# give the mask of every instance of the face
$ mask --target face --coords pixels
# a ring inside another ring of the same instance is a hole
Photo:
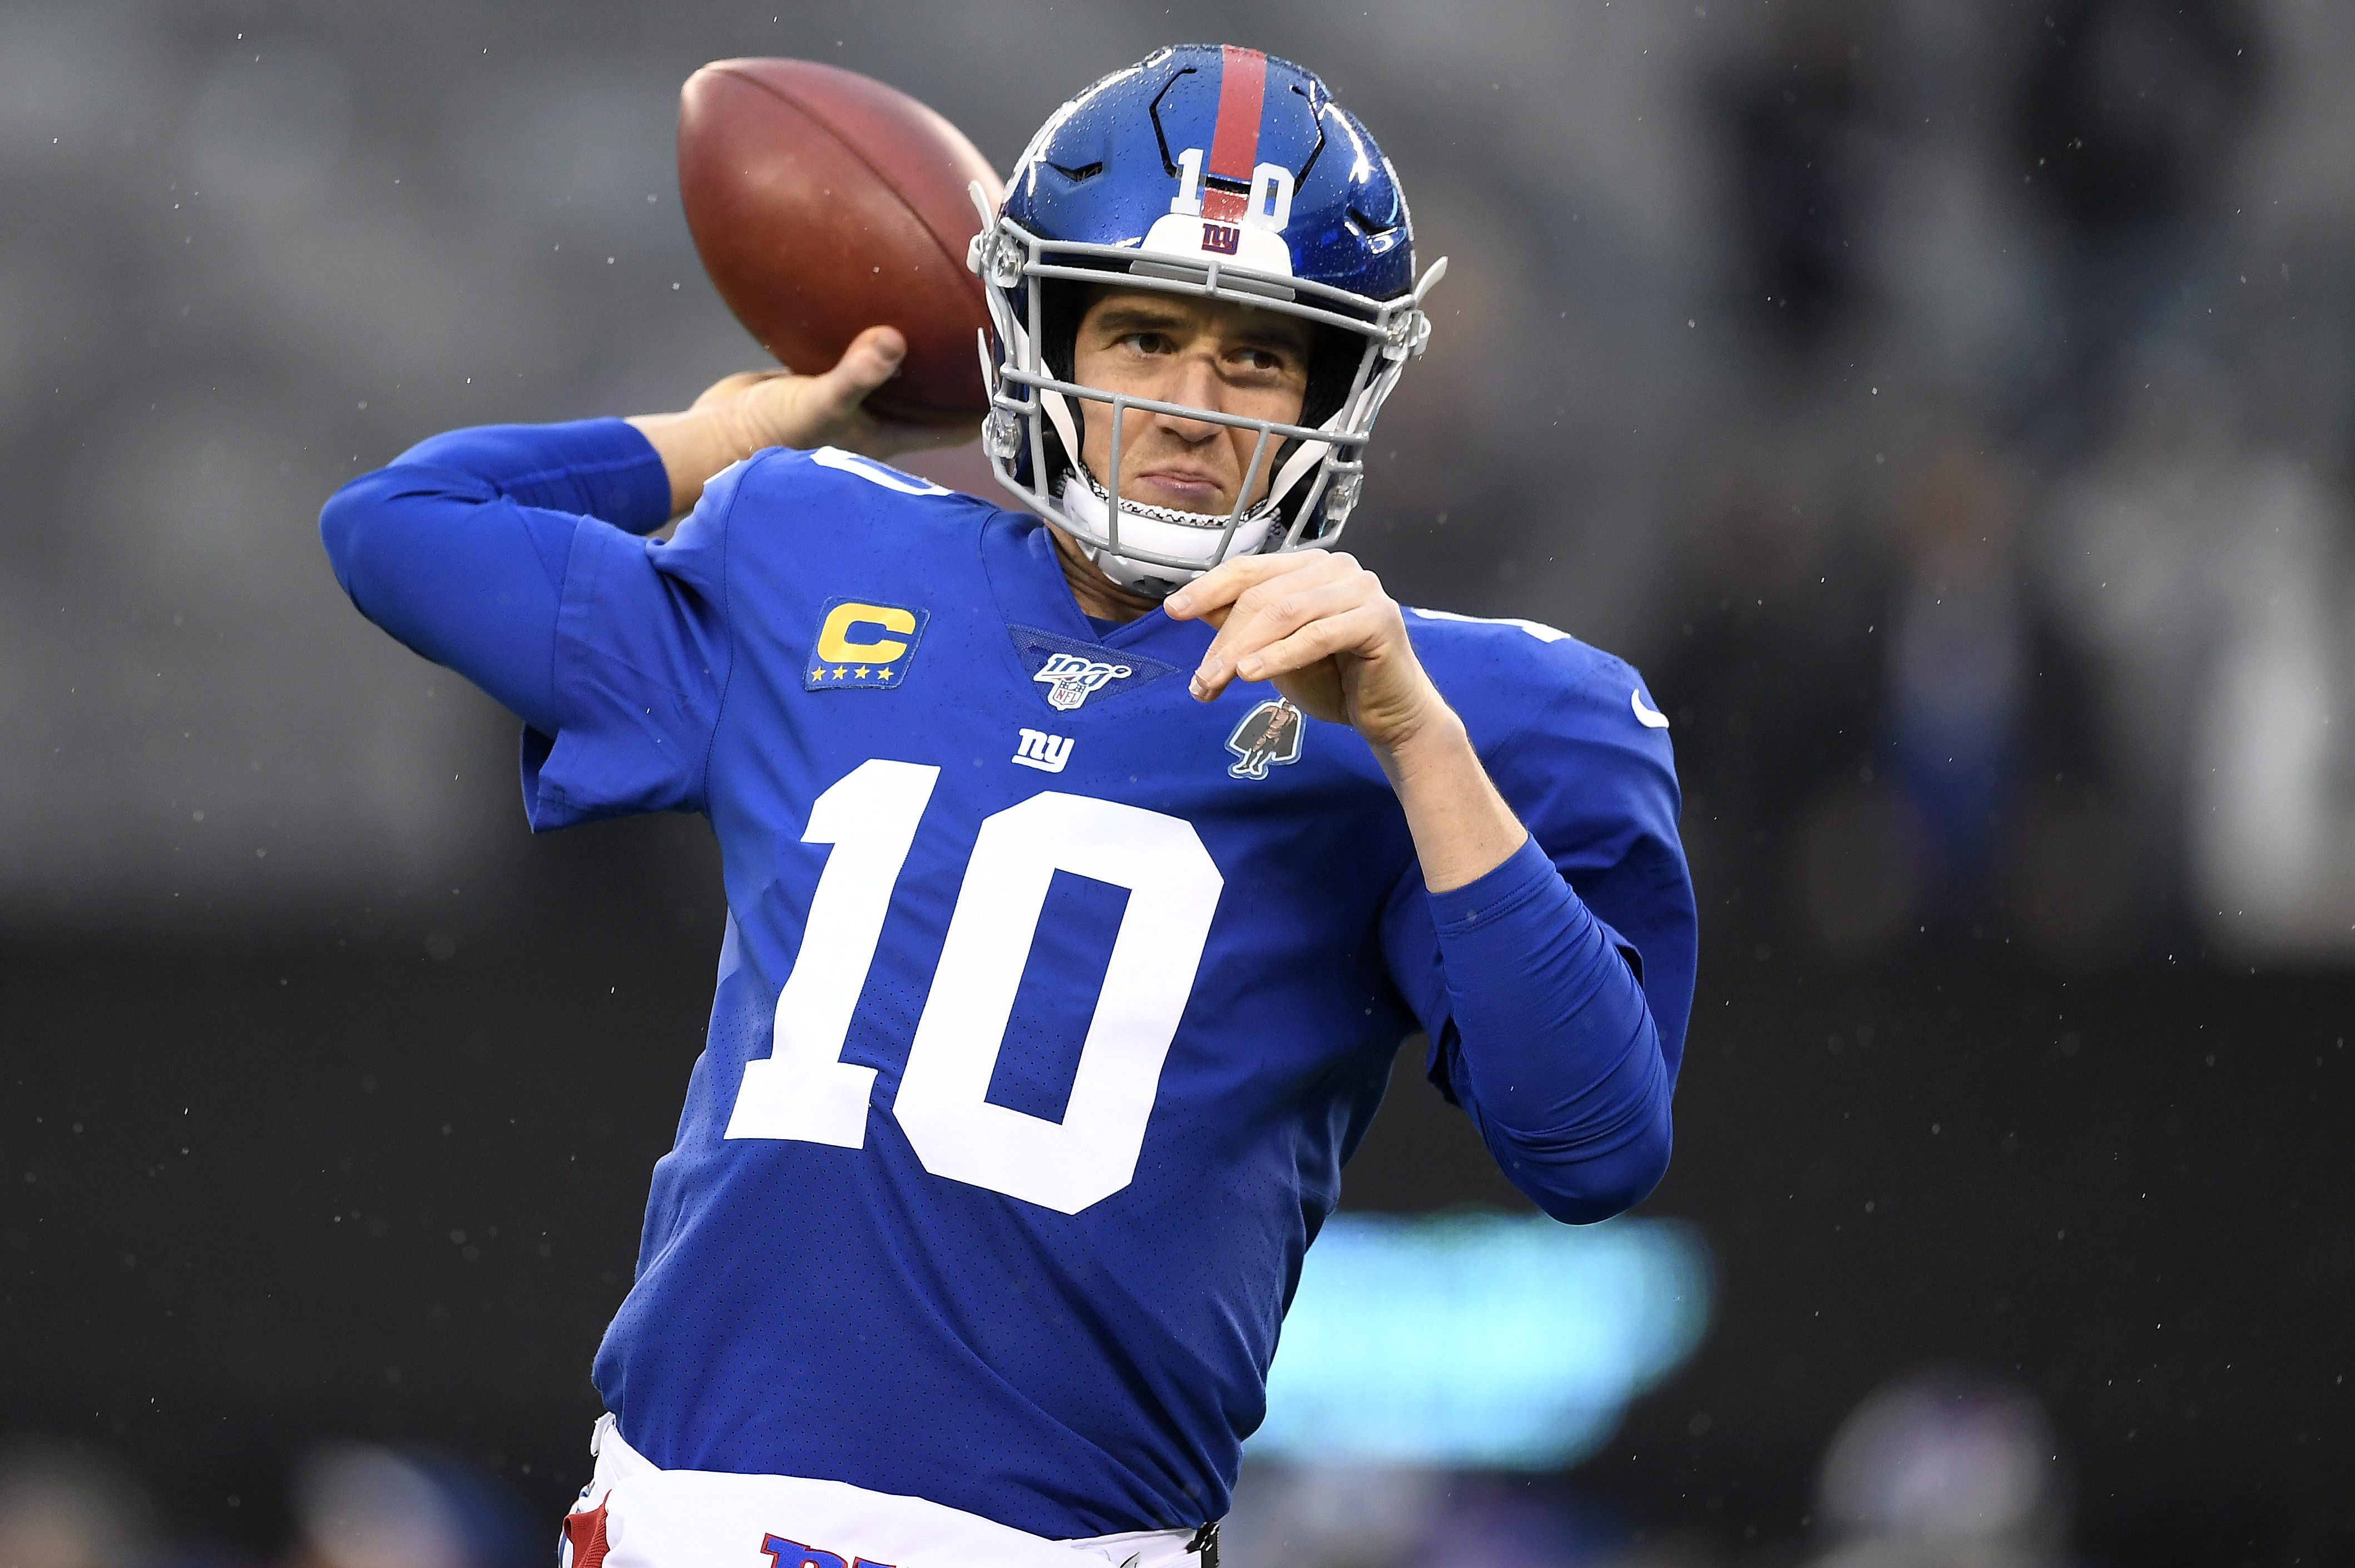
[[[1295,423],[1300,414],[1306,385],[1311,328],[1295,317],[1224,301],[1201,300],[1143,290],[1107,288],[1096,291],[1082,316],[1075,346],[1075,380],[1082,385],[1244,417]],[[1259,435],[1255,431],[1130,409],[1122,433],[1118,494],[1128,501],[1197,513],[1227,515],[1236,504]],[[1112,409],[1089,400],[1076,400],[1082,411],[1083,458],[1092,473],[1103,478],[1111,455]],[[1252,487],[1251,501],[1262,499],[1270,486],[1279,442],[1271,439]]]

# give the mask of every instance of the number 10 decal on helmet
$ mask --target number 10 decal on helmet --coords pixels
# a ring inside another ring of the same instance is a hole
[[[1192,45],[1168,48],[1101,80],[1054,113],[1022,154],[998,210],[975,187],[984,221],[967,262],[984,279],[996,341],[980,346],[991,400],[983,442],[996,478],[1028,508],[1060,524],[1115,580],[1149,592],[1167,592],[1231,556],[1333,543],[1359,500],[1372,424],[1409,359],[1423,352],[1431,328],[1421,303],[1446,268],[1444,259],[1416,277],[1410,216],[1393,170],[1368,133],[1310,71],[1252,49]],[[1301,320],[1312,329],[1305,393],[1296,423],[1253,418],[1085,386],[1074,379],[1075,339],[1086,286],[1109,284],[1252,306]],[[1256,432],[1236,505],[1222,516],[1115,499],[1124,411],[1133,409]],[[1105,475],[1085,466],[1075,399],[1109,409],[1112,447]]]

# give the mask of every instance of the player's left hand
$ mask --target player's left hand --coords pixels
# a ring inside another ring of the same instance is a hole
[[[1396,750],[1450,710],[1412,651],[1400,606],[1385,592],[1378,577],[1349,555],[1312,549],[1231,559],[1170,596],[1163,606],[1172,620],[1204,619],[1219,629],[1190,683],[1199,700],[1214,700],[1234,678],[1272,681],[1281,694],[1309,717],[1353,725],[1377,750]]]

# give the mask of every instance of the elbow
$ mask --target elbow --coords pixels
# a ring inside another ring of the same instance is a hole
[[[1607,1151],[1573,1158],[1544,1160],[1523,1152],[1505,1163],[1506,1175],[1549,1217],[1566,1224],[1589,1224],[1614,1218],[1638,1204],[1658,1186],[1668,1167],[1673,1143],[1672,1120],[1665,1099],[1638,1120],[1629,1138]]]
[[[396,465],[359,476],[345,485],[326,501],[320,515],[320,536],[333,572],[347,594],[365,610],[374,596],[370,590],[398,572],[405,544],[412,545],[436,505],[447,498],[446,488],[431,476]]]
[[[1665,1148],[1657,1158],[1622,1170],[1613,1170],[1563,1188],[1528,1192],[1542,1211],[1564,1224],[1583,1225],[1612,1219],[1628,1211],[1650,1195],[1665,1176],[1668,1161]]]
[[[371,474],[351,481],[335,493],[323,507],[319,523],[322,542],[336,578],[347,593],[357,597],[354,581],[382,507],[380,474]]]

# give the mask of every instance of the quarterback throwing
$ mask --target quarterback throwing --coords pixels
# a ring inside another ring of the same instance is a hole
[[[462,672],[522,719],[525,806],[536,830],[643,811],[704,813],[722,849],[728,916],[709,1027],[672,1151],[656,1167],[637,1272],[593,1368],[605,1404],[594,1477],[563,1531],[571,1566],[1208,1568],[1293,1286],[1408,1033],[1427,1033],[1429,1079],[1470,1116],[1509,1179],[1558,1220],[1593,1221],[1636,1202],[1664,1172],[1697,944],[1668,738],[1632,668],[1550,627],[1404,608],[1334,543],[1359,497],[1373,420],[1430,332],[1407,209],[1388,160],[1314,74],[1248,49],[1189,45],[1103,79],[1047,121],[973,251],[996,322],[986,450],[1018,510],[949,492],[877,460],[942,437],[864,412],[904,347],[878,327],[824,374],[732,376],[683,412],[442,434],[337,493],[321,523],[336,574],[363,613],[422,655]]]

